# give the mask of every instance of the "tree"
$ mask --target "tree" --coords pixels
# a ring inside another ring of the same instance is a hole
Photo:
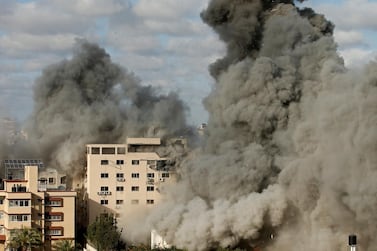
[[[72,240],[62,240],[53,245],[53,250],[58,251],[74,251],[76,250],[74,244]]]
[[[120,234],[117,230],[116,220],[114,218],[112,214],[102,214],[96,218],[95,222],[89,225],[87,229],[87,238],[90,244],[94,246],[98,251],[105,251],[116,250],[120,240]]]
[[[15,230],[12,234],[9,242],[8,245],[9,248],[15,248],[20,250],[25,251],[31,250],[31,248],[38,247],[42,245],[42,238],[41,233],[34,229],[28,228],[24,228],[23,226],[23,228]]]

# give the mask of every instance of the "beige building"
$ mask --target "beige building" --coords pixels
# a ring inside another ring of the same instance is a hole
[[[167,159],[159,156],[157,150],[161,145],[161,138],[128,138],[126,144],[91,144],[87,145],[87,173],[86,182],[89,224],[95,220],[96,216],[102,213],[110,213],[116,216],[120,214],[127,216],[135,210],[140,210],[152,207],[154,204],[158,203],[161,198],[160,191],[161,186],[169,182],[173,179],[173,174],[172,169],[168,164]]]
[[[15,179],[5,179],[3,182],[3,187],[0,191],[0,251],[5,250],[7,243],[11,238],[12,231],[23,227],[36,229],[41,232],[44,245],[41,250],[51,250],[51,246],[57,241],[65,239],[71,240],[75,240],[75,204],[76,192],[66,191],[60,184],[63,179],[57,180],[57,176],[61,178],[55,171],[48,171],[42,172],[42,178],[39,173],[39,169],[37,165],[29,165],[30,163],[24,163],[24,177]]]

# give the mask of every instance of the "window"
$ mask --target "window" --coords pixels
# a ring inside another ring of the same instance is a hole
[[[124,147],[118,147],[117,149],[117,153],[120,154],[125,154],[126,149],[125,151],[126,148]]]
[[[115,154],[115,148],[113,147],[103,147],[102,150],[102,154]]]
[[[0,205],[2,205],[4,200],[2,199],[0,199]]]
[[[139,204],[139,200],[138,200],[134,199],[136,200],[131,200],[131,204]]]
[[[169,178],[169,173],[162,173],[162,178]]]
[[[63,213],[48,213],[50,214],[46,214],[46,218],[44,218],[48,221],[63,221]]]
[[[46,234],[52,236],[59,236],[63,235],[63,228],[61,227],[55,227],[57,228],[52,228],[48,229]]]
[[[117,186],[116,189],[116,191],[124,191],[124,187],[122,186]]]
[[[29,219],[29,215],[9,215],[9,221],[16,222],[28,221]]]
[[[116,178],[124,178],[124,174],[122,173],[117,173],[116,176]]]
[[[124,160],[117,160],[116,163],[118,165],[123,165],[124,164]]]
[[[154,200],[153,200],[150,199],[146,201],[148,205],[149,204],[154,204]]]
[[[108,204],[108,200],[101,200],[100,203],[102,205],[107,205]]]
[[[147,186],[147,191],[154,191],[154,186]]]
[[[150,178],[154,178],[154,173],[147,173],[147,177]]]
[[[119,205],[123,204],[123,200],[116,200],[116,204]]]
[[[98,147],[92,147],[91,152],[93,154],[100,154],[100,148]]]
[[[133,178],[139,178],[139,173],[132,173],[131,176]]]
[[[55,178],[50,178],[52,177],[48,178],[48,183],[51,184],[55,184]]]
[[[139,186],[132,186],[131,189],[131,191],[139,191]]]
[[[101,160],[101,165],[108,165],[109,161],[108,163],[108,160]]]
[[[29,205],[29,200],[9,200],[9,207],[28,207]]]
[[[60,183],[62,184],[66,184],[66,176],[64,176],[60,178]]]
[[[108,186],[101,186],[101,191],[108,191],[109,190]]]
[[[101,173],[101,178],[108,178],[109,177],[108,173]]]
[[[47,206],[58,207],[62,207],[63,205],[63,199],[61,198],[51,198],[46,200],[46,204]]]
[[[132,165],[139,165],[139,160],[132,160]]]

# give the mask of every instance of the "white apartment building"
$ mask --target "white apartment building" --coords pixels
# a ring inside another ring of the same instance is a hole
[[[111,213],[118,217],[120,213],[127,215],[131,213],[135,210],[141,210],[150,207],[159,202],[161,198],[160,193],[160,188],[163,184],[172,180],[174,176],[172,170],[167,163],[167,159],[160,157],[156,150],[161,144],[161,138],[128,138],[125,144],[91,144],[87,145],[87,175],[86,179],[87,201],[89,224],[95,220],[96,216],[102,213]]]

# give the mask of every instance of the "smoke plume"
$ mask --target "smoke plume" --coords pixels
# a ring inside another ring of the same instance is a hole
[[[260,247],[264,250],[345,250],[348,233],[358,233],[363,250],[373,251],[376,245],[377,224],[377,182],[377,83],[376,62],[372,62],[362,70],[351,70],[345,68],[332,35],[333,25],[322,16],[309,9],[298,9],[292,1],[242,0],[212,0],[201,16],[206,23],[213,27],[227,47],[227,55],[210,66],[210,70],[217,82],[204,103],[210,115],[206,142],[202,149],[197,149],[183,162],[179,170],[180,180],[174,188],[167,191],[164,202],[151,212],[146,220],[145,229],[154,228],[171,244],[190,250],[208,250],[216,246],[228,247],[242,246],[250,250],[255,247]],[[132,231],[128,231],[128,238],[135,240],[142,239],[143,229],[131,227]]]
[[[141,84],[139,79],[127,70],[112,62],[110,56],[100,46],[84,41],[78,41],[72,58],[50,66],[44,70],[42,75],[37,79],[34,90],[35,107],[28,123],[27,129],[30,141],[36,151],[35,155],[44,160],[48,165],[68,170],[83,166],[77,162],[84,157],[85,144],[92,143],[124,143],[126,138],[134,136],[143,137],[153,136],[164,137],[170,135],[180,134],[186,128],[185,113],[185,106],[175,93],[164,95],[158,94],[156,89]]]

